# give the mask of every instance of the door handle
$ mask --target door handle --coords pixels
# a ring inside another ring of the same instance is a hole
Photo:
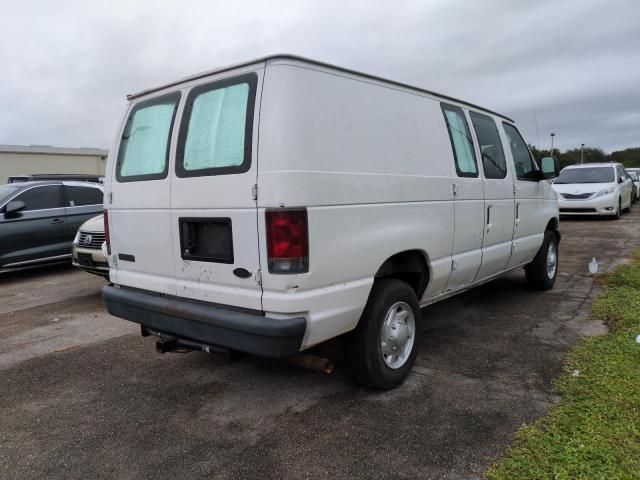
[[[486,232],[489,233],[491,225],[491,213],[492,205],[489,205],[487,208],[487,216],[486,223],[487,225]]]
[[[520,204],[518,201],[516,204],[515,213],[516,227],[519,222],[519,208]]]
[[[61,218],[54,218],[56,219],[52,219],[50,223],[53,224],[59,224],[64,223],[64,220]]]

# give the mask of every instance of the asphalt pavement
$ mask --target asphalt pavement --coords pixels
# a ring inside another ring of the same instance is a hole
[[[5,479],[126,479],[227,478],[247,479],[426,478],[466,479],[482,477],[482,472],[511,442],[518,427],[543,415],[557,400],[552,381],[560,375],[565,354],[582,336],[605,332],[603,323],[589,318],[590,303],[599,291],[588,271],[588,263],[595,255],[603,272],[613,269],[639,244],[640,205],[620,220],[561,220],[560,272],[554,290],[541,293],[527,289],[521,270],[453,298],[423,309],[424,339],[415,368],[403,387],[381,394],[354,385],[340,362],[332,375],[317,373],[279,361],[246,356],[230,363],[222,356],[196,352],[158,355],[152,338],[141,338],[137,325],[107,315],[99,295],[104,280],[68,267],[52,267],[0,275],[0,478]]]

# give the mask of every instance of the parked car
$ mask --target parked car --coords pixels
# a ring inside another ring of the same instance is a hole
[[[622,211],[628,212],[632,206],[633,190],[633,182],[620,163],[590,163],[569,166],[564,168],[552,184],[553,188],[559,195],[559,201],[560,215],[601,215],[619,218]]]
[[[103,215],[99,215],[84,222],[78,231],[73,241],[72,254],[72,264],[77,267],[81,268],[90,273],[102,276],[108,279],[109,275],[109,266],[103,252],[102,246],[105,240]]]
[[[131,96],[129,109],[107,165],[105,229],[112,284],[102,290],[109,313],[142,324],[142,333],[156,335],[159,351],[188,347],[205,351],[236,350],[269,357],[287,357],[345,333],[346,357],[357,381],[382,390],[400,384],[412,368],[422,331],[420,308],[524,266],[529,285],[540,290],[552,289],[558,269],[558,200],[547,179],[559,170],[553,160],[538,167],[512,120],[490,110],[414,87],[294,56],[275,56],[211,72]]]
[[[633,193],[633,203],[636,203],[640,197],[640,177],[637,172],[628,172],[627,170],[627,172],[631,178],[634,186]]]
[[[0,186],[0,268],[13,268],[24,267],[46,262],[66,261],[70,258],[73,239],[80,225],[102,211],[103,194],[101,185],[84,182],[46,181],[27,181]]]

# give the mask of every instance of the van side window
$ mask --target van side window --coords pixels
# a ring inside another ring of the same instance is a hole
[[[453,151],[458,176],[474,177],[478,177],[477,163],[473,143],[468,125],[462,109],[459,107],[447,104],[441,104],[442,109]]]
[[[489,116],[474,112],[470,112],[471,119],[475,130],[479,145],[481,154],[484,174],[486,179],[501,179],[506,178],[507,170],[505,157],[501,141],[495,121]]]
[[[535,163],[525,142],[517,129],[513,125],[503,122],[504,129],[508,139],[514,163],[517,178],[521,180],[532,180],[531,173],[537,169]]]
[[[189,94],[179,137],[178,156],[176,164],[176,174],[181,177],[230,173],[240,173],[249,170],[251,158],[251,135],[253,119],[253,107],[257,77],[254,73],[240,77],[194,88]]]
[[[166,96],[140,103],[134,106],[130,114],[124,129],[117,158],[116,178],[119,182],[130,181],[160,179],[166,177],[171,133],[177,105],[180,97],[180,93],[174,93]]]

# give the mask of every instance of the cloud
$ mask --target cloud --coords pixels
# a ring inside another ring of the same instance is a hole
[[[640,145],[640,34],[640,9],[633,0],[593,0],[516,2],[504,0],[468,1],[316,1],[226,2],[216,1],[166,2],[145,0],[140,2],[11,2],[2,7],[4,20],[0,35],[0,60],[4,68],[0,80],[0,143],[109,147],[127,103],[124,95],[204,70],[276,52],[290,52],[424,87],[486,106],[515,118],[528,142],[548,146],[549,132],[556,132],[556,145],[564,149],[584,143],[609,150]]]

